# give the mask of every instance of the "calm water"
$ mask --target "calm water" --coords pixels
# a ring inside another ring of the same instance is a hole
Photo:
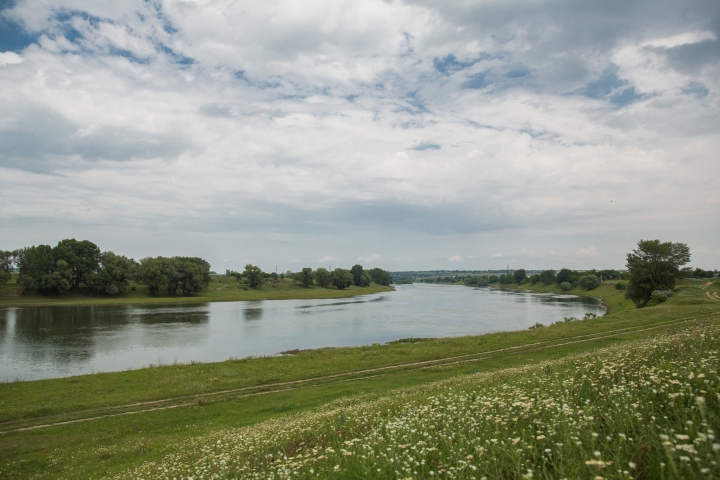
[[[416,284],[398,286],[395,292],[338,300],[297,300],[209,303],[179,306],[43,307],[0,309],[0,381],[41,379],[97,372],[125,370],[155,364],[196,361],[219,361],[234,357],[272,355],[286,350],[379,343],[410,337],[444,337],[523,329],[540,322],[546,325],[570,316],[581,317],[587,312],[603,314],[605,309],[593,298],[453,286]]]

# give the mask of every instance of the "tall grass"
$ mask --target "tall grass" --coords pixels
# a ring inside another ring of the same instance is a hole
[[[720,424],[720,398],[718,387],[720,327],[700,327],[649,340],[627,344],[531,366],[477,374],[398,391],[389,396],[340,400],[316,413],[277,418],[252,427],[218,431],[172,447],[162,461],[145,463],[120,476],[131,478],[436,478],[463,479],[500,478],[708,478],[720,476],[720,440],[715,437]]]

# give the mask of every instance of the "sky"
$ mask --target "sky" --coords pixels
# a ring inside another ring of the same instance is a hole
[[[133,257],[185,255],[205,257],[218,272],[252,263],[267,271],[362,265],[390,270],[465,269],[624,268],[626,254],[643,238],[687,243],[693,255],[692,266],[720,269],[720,3],[716,0],[545,0],[389,1],[69,0],[0,0],[0,249],[55,243],[64,238],[90,239],[102,249]]]

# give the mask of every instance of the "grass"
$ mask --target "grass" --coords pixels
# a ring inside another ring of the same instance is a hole
[[[720,301],[712,301],[692,282],[684,282],[678,294],[665,304],[652,308],[617,311],[603,318],[559,324],[531,330],[466,337],[404,342],[353,348],[339,348],[304,351],[289,356],[234,360],[216,363],[166,366],[130,371],[29,382],[0,383],[0,431],[9,432],[0,435],[0,476],[14,478],[85,478],[109,476],[125,472],[144,462],[162,462],[167,455],[173,455],[214,435],[237,434],[235,429],[268,421],[286,421],[306,411],[310,416],[332,401],[352,402],[359,395],[396,397],[406,394],[397,388],[411,388],[446,379],[463,378],[472,373],[487,372],[550,361],[631,340],[647,338],[699,322],[714,323],[720,320]],[[103,418],[31,430],[17,429],[94,418]]]
[[[193,303],[202,302],[260,300],[305,299],[344,298],[360,295],[391,291],[395,288],[374,284],[367,287],[352,286],[346,289],[324,288],[315,285],[307,287],[287,279],[274,285],[266,284],[256,288],[251,288],[247,285],[238,283],[233,277],[214,276],[208,288],[186,297],[180,297],[164,295],[151,296],[146,286],[131,282],[130,287],[125,293],[114,296],[105,296],[76,293],[60,296],[44,296],[32,294],[24,294],[14,275],[12,280],[0,289],[0,308],[31,306],[70,306],[124,304]]]
[[[720,429],[720,385],[717,374],[720,363],[720,330],[719,326],[690,328],[680,333],[528,366],[450,379],[417,388],[402,389],[391,395],[340,401],[312,414],[281,418],[252,427],[218,431],[186,441],[158,462],[145,462],[125,473],[124,478],[211,478],[215,475],[234,478],[447,478],[458,479],[495,478],[717,478],[720,473]]]

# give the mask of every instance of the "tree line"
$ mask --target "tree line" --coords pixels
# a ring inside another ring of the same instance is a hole
[[[266,273],[256,266],[247,263],[243,272],[227,270],[225,275],[235,277],[237,281],[244,281],[252,288],[257,288],[265,282],[274,283],[287,277],[300,284],[309,287],[315,284],[323,288],[333,286],[341,290],[354,285],[360,287],[368,286],[372,283],[388,286],[392,283],[392,277],[389,272],[379,268],[365,270],[363,266],[356,264],[349,270],[341,268],[337,268],[330,271],[324,268],[318,268],[314,271],[311,267],[306,267],[297,272],[288,271],[279,275],[275,272]]]
[[[22,248],[14,251],[0,251],[1,285],[9,280],[11,271],[18,271],[17,282],[28,292],[35,292],[45,295],[60,295],[72,292],[81,292],[108,295],[117,295],[125,292],[131,281],[147,285],[151,295],[157,295],[163,289],[170,295],[186,296],[208,286],[210,282],[210,263],[198,257],[146,257],[139,261],[108,251],[103,252],[96,244],[87,240],[63,239],[56,246],[40,245]]]
[[[678,280],[684,278],[713,278],[718,272],[697,268],[683,267],[691,258],[689,247],[684,243],[662,242],[658,240],[640,240],[634,250],[626,256],[626,273],[615,270],[593,270],[579,272],[564,268],[558,271],[552,270],[545,270],[528,277],[524,269],[515,270],[512,274],[471,276],[464,279],[465,284],[471,286],[485,286],[491,284],[532,284],[541,283],[546,285],[557,284],[560,289],[567,291],[577,287],[587,290],[597,288],[602,280],[627,280],[627,283],[615,282],[615,288],[626,291],[625,297],[633,301],[637,307],[653,306],[663,302],[672,296]]]

